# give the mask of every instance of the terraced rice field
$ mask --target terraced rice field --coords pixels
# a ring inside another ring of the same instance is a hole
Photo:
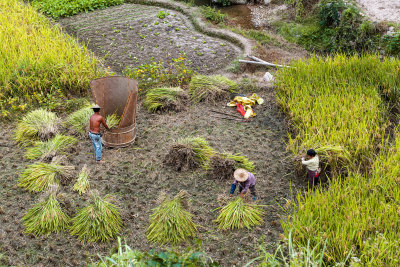
[[[223,69],[240,54],[240,49],[227,41],[214,38],[195,31],[190,21],[178,12],[156,7],[132,4],[123,5],[76,16],[61,20],[60,23],[68,33],[76,36],[82,41],[88,44],[89,48],[99,56],[104,57],[107,65],[117,72],[121,72],[127,66],[133,67],[147,62],[160,61],[167,62],[182,55],[187,57],[192,63],[192,68],[201,73],[208,73]],[[166,14],[165,18],[159,18],[158,14]]]

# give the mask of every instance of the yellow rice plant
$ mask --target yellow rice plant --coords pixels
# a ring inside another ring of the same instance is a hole
[[[89,180],[89,169],[88,169],[86,164],[85,164],[80,173],[76,182],[73,187],[73,190],[78,192],[80,195],[85,193],[88,189],[90,185]]]
[[[53,138],[44,142],[41,141],[35,142],[33,147],[28,147],[24,156],[28,159],[38,159],[38,158],[42,160],[47,159],[51,159],[58,154],[64,153],[78,142],[78,140],[71,136],[67,136],[58,134]]]
[[[65,34],[58,25],[52,25],[50,21],[28,4],[18,0],[1,0],[0,5],[0,49],[1,53],[0,62],[0,89],[1,93],[0,100],[11,98],[8,102],[0,101],[1,109],[10,108],[20,104],[39,103],[41,99],[37,99],[41,95],[58,91],[62,94],[69,92],[79,95],[86,95],[89,81],[103,74],[98,58],[85,47],[81,45],[73,38]]]

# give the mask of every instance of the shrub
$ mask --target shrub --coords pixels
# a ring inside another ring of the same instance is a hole
[[[60,206],[60,204],[56,198],[56,189],[50,189],[45,199],[38,203],[32,208],[28,212],[22,219],[25,227],[25,233],[31,233],[37,236],[45,235],[54,232],[59,232],[64,230],[68,228],[69,223],[70,219],[68,215],[64,213]]]
[[[194,235],[197,229],[192,220],[193,215],[185,210],[185,203],[187,196],[187,192],[181,191],[172,199],[164,199],[159,207],[153,209],[154,213],[150,217],[150,225],[147,231],[147,239],[152,242],[163,244],[169,243],[174,244],[181,242]]]
[[[90,186],[88,176],[89,178],[89,169],[88,169],[86,164],[85,164],[78,176],[78,178],[76,182],[73,187],[73,190],[78,192],[80,195],[85,193],[86,191],[89,187]]]
[[[115,238],[120,232],[122,227],[122,221],[120,215],[119,208],[110,202],[112,199],[112,195],[106,195],[103,199],[95,193],[93,195],[93,203],[86,207],[78,211],[77,215],[72,220],[71,231],[71,235],[77,235],[79,239],[90,242],[105,241]]]
[[[231,80],[226,77],[219,75],[208,76],[202,75],[195,75],[192,79],[189,85],[189,91],[192,102],[197,103],[203,101],[210,101],[214,102],[218,100],[224,99],[226,97],[231,93],[238,91],[238,86],[235,82]]]
[[[64,152],[69,149],[76,144],[78,140],[74,137],[57,134],[55,137],[45,142],[41,141],[35,142],[34,146],[27,149],[25,156],[28,159],[36,159],[40,158],[42,160],[46,159],[51,160],[55,156]]]
[[[55,113],[47,111],[43,109],[39,109],[32,111],[25,115],[22,120],[18,122],[15,133],[14,138],[17,142],[24,146],[32,144],[35,140],[40,139],[45,140],[55,135],[58,131],[60,121],[57,117]]]
[[[263,221],[262,217],[264,213],[261,205],[246,203],[241,197],[237,197],[236,199],[230,202],[225,206],[221,208],[218,218],[214,222],[218,223],[218,228],[223,230],[232,229],[240,229],[245,227],[248,229],[256,225],[260,225]]]
[[[23,187],[30,191],[37,192],[44,191],[48,189],[49,185],[53,184],[58,185],[60,184],[60,177],[67,177],[71,175],[71,171],[75,168],[72,166],[66,166],[60,165],[56,160],[51,163],[42,163],[40,162],[29,165],[27,167],[23,172],[20,177],[18,186]]]
[[[32,4],[42,12],[47,15],[55,19],[62,17],[68,17],[79,13],[92,11],[96,9],[103,9],[107,7],[122,4],[124,3],[124,0],[32,0]]]
[[[390,55],[400,55],[400,32],[398,32],[390,36],[389,35],[385,35],[384,38],[383,38],[387,53]]]
[[[53,101],[57,98],[62,97],[68,92],[77,95],[86,95],[90,80],[103,74],[99,60],[84,46],[79,45],[77,41],[62,32],[60,26],[52,26],[49,21],[42,15],[38,14],[34,8],[17,0],[2,0],[0,4],[0,9],[8,16],[0,16],[0,24],[4,28],[0,33],[0,50],[3,54],[0,58],[0,92],[0,111],[4,117],[14,110],[26,110],[35,105],[42,105],[53,106],[49,101]]]
[[[171,110],[180,111],[186,108],[185,104],[186,104],[188,100],[188,96],[185,91],[178,87],[173,87],[171,88],[156,88],[149,90],[144,101],[144,106],[150,111],[154,112],[158,110]]]
[[[218,10],[218,12],[215,8],[215,7],[206,6],[202,6],[201,9],[201,11],[204,17],[208,20],[212,22],[217,24],[225,21],[225,19],[226,15],[220,12],[222,11]]]

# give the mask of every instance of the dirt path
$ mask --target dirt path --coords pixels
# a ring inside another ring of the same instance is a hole
[[[372,20],[377,21],[384,21],[400,23],[400,0],[355,0],[358,4],[366,13]]]
[[[242,265],[258,255],[256,249],[259,243],[274,244],[281,232],[279,220],[280,209],[275,202],[285,203],[284,198],[290,198],[290,182],[296,187],[301,181],[294,177],[291,162],[285,159],[290,155],[285,150],[284,141],[287,135],[284,118],[275,103],[273,89],[260,91],[266,103],[257,110],[258,115],[250,124],[212,118],[208,109],[213,108],[234,114],[234,110],[225,107],[225,102],[218,103],[216,107],[211,105],[192,106],[188,112],[162,115],[152,114],[141,108],[138,113],[138,135],[135,144],[131,147],[105,151],[105,160],[109,163],[101,166],[90,166],[92,174],[90,179],[92,188],[97,189],[102,194],[113,193],[117,195],[122,212],[124,227],[122,235],[131,247],[143,250],[159,247],[147,242],[145,234],[152,208],[156,207],[156,199],[162,190],[172,195],[183,189],[188,191],[192,200],[191,210],[195,215],[195,222],[200,225],[197,237],[202,240],[202,249],[225,266]],[[31,266],[82,266],[88,261],[98,261],[97,254],[107,255],[111,248],[115,247],[115,242],[104,244],[97,243],[84,245],[75,238],[63,233],[37,238],[25,234],[21,219],[38,199],[41,195],[29,193],[17,187],[17,178],[28,163],[23,157],[23,150],[15,146],[8,147],[0,146],[0,158],[2,173],[0,180],[0,254],[6,256],[0,259],[0,264]],[[257,190],[262,204],[268,205],[264,224],[251,230],[243,230],[239,232],[218,232],[213,221],[217,215],[217,194],[227,194],[232,181],[221,180],[216,177],[210,177],[206,172],[199,169],[192,172],[179,173],[165,167],[162,161],[173,141],[188,136],[201,136],[208,140],[215,149],[234,153],[241,152],[256,163]],[[75,165],[78,173],[85,163],[94,164],[92,147],[87,139],[80,141],[74,152],[69,155],[69,163]],[[71,190],[72,183],[67,187],[63,187],[60,199],[70,215],[74,214],[77,209],[86,205],[89,199],[85,196],[81,197]],[[10,142],[14,125],[2,125],[0,132],[0,143]]]
[[[107,65],[117,72],[122,72],[126,66],[134,67],[144,63],[157,61],[168,62],[173,58],[177,58],[181,55],[185,55],[192,63],[191,68],[201,73],[209,73],[224,69],[234,59],[241,54],[241,49],[226,41],[208,36],[195,31],[189,20],[178,12],[158,7],[131,4],[126,4],[105,9],[78,15],[60,21],[61,26],[69,33],[88,43],[89,48],[99,56],[104,57]],[[166,18],[160,18],[156,16],[163,13]]]

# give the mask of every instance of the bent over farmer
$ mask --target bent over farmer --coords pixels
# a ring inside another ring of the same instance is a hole
[[[96,161],[98,163],[102,163],[102,149],[101,136],[100,129],[101,123],[108,130],[110,129],[109,128],[106,123],[104,118],[100,115],[100,106],[96,105],[92,107],[94,113],[90,118],[90,125],[89,136],[92,141],[95,153]]]
[[[308,171],[307,175],[308,179],[308,185],[309,189],[313,189],[313,186],[317,183],[319,174],[319,158],[314,149],[311,149],[307,151],[307,160],[305,160],[303,156],[302,159],[302,164],[305,165]]]
[[[255,176],[251,173],[244,169],[236,169],[234,173],[234,177],[235,179],[232,185],[231,184],[230,196],[232,196],[236,189],[238,183],[239,185],[239,190],[240,194],[239,196],[243,198],[244,194],[245,195],[249,189],[253,197],[254,202],[257,198],[255,188]]]

